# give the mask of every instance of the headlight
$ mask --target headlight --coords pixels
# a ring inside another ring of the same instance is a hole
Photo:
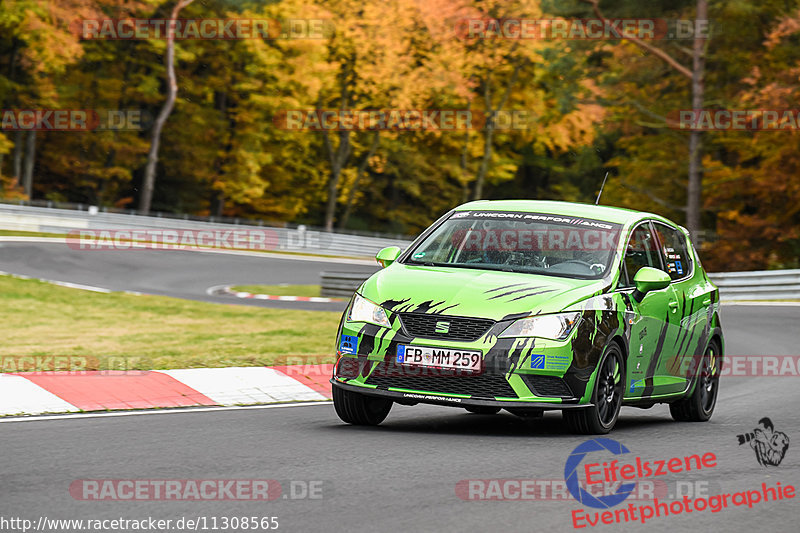
[[[352,322],[364,322],[374,324],[385,327],[390,328],[391,326],[385,310],[376,304],[356,293],[354,299],[348,318]]]
[[[538,337],[556,340],[563,340],[567,338],[579,320],[580,313],[576,312],[536,316],[518,320],[505,329],[499,336],[502,337]]]

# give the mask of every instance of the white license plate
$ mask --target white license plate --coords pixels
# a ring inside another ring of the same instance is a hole
[[[431,367],[472,370],[480,370],[481,366],[481,352],[477,351],[439,348],[422,346],[398,345],[396,362],[400,364]]]

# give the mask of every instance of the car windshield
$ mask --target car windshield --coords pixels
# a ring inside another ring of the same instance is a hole
[[[603,221],[551,214],[477,211],[473,212],[457,212],[439,226],[414,248],[405,263],[540,274],[583,279],[598,279],[605,276],[609,269],[617,247],[621,225]]]

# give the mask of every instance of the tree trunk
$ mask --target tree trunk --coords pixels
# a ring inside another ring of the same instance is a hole
[[[484,141],[484,151],[480,166],[477,174],[473,200],[478,200],[482,199],[483,191],[483,187],[491,158],[493,137],[496,127],[496,123],[495,118],[498,112],[502,111],[510,95],[510,93],[517,80],[521,64],[516,64],[511,77],[500,101],[496,107],[492,109],[491,79],[492,75],[491,71],[487,73],[484,84],[484,99],[487,116],[485,128],[486,130]]]
[[[13,165],[12,171],[14,180],[16,180],[18,184],[22,177],[22,167],[23,145],[24,136],[22,130],[18,130],[15,134],[14,144]]]
[[[210,203],[210,214],[215,217],[222,217],[224,212],[225,198],[224,194],[220,191],[214,191]]]
[[[702,196],[702,131],[691,131],[689,141],[689,166],[688,173],[686,226],[691,235],[696,239],[701,228]],[[693,47],[693,63],[691,87],[692,91],[692,108],[696,111],[703,108],[704,102],[704,77],[706,36],[699,32],[695,36]],[[696,21],[707,20],[708,0],[697,0]],[[698,27],[696,22],[695,26],[696,32]]]
[[[468,161],[469,137],[469,132],[464,132],[464,143],[462,148],[459,167],[461,172],[461,204],[468,202],[469,190],[467,175]]]
[[[24,192],[28,197],[29,200],[32,200],[32,194],[33,174],[35,158],[35,151],[36,131],[28,131],[27,137],[26,150],[23,173],[23,180],[22,180]]]
[[[155,176],[162,129],[173,109],[176,99],[178,89],[176,79],[174,65],[174,37],[173,32],[167,30],[166,49],[167,95],[167,99],[154,123],[151,138],[151,145],[148,156],[143,182],[139,208],[142,213],[147,215],[150,211],[155,182]],[[173,8],[168,24],[173,24],[182,9],[190,4],[195,0],[179,0]]]
[[[327,198],[324,225],[325,231],[331,232],[333,229],[336,207],[338,199],[338,187],[341,171],[347,163],[351,152],[350,131],[339,131],[339,143],[335,152],[328,131],[323,131],[324,142],[328,153],[331,170],[327,186]],[[351,55],[342,65],[339,73],[340,93],[339,110],[341,114],[350,107],[350,89],[349,84],[355,68],[355,56]],[[322,109],[322,100],[318,104],[318,108]]]
[[[494,111],[492,110],[491,79],[491,71],[489,71],[484,79],[483,88],[483,92],[486,116],[484,140],[484,149],[483,154],[476,177],[475,186],[473,193],[473,200],[477,200],[481,199],[484,180],[488,169],[488,162],[491,155],[491,143],[493,135],[494,123]]]
[[[333,231],[333,226],[336,206],[338,198],[338,186],[342,169],[349,158],[351,148],[349,131],[343,131],[339,132],[339,143],[337,149],[334,151],[330,138],[326,130],[323,133],[331,165],[331,170],[328,182],[328,195],[325,216],[324,229],[328,232]]]
[[[697,110],[702,108],[704,104],[704,80],[706,36],[699,29],[699,21],[707,21],[708,7],[708,0],[697,0],[695,31],[695,36],[693,46],[693,67],[691,71],[681,64],[666,52],[645,41],[631,36],[629,40],[644,50],[649,52],[658,57],[675,70],[691,80],[692,104],[693,109]],[[686,227],[693,237],[697,238],[701,227],[702,193],[702,134],[698,131],[691,131],[689,139],[689,159],[686,210]],[[606,20],[599,7],[599,0],[580,0],[591,5],[597,17]]]
[[[219,182],[225,183],[226,165],[233,150],[233,139],[236,129],[236,122],[229,112],[227,104],[227,91],[215,91],[214,94],[215,107],[219,112],[221,116],[227,119],[228,128],[224,135],[224,151],[215,161],[215,166],[217,173]],[[212,190],[210,202],[210,215],[217,217],[222,217],[224,212],[226,197],[224,190]]]
[[[492,153],[492,146],[494,130],[494,111],[490,115],[491,119],[487,120],[486,128],[487,128],[484,140],[484,150],[477,176],[473,199],[474,200],[478,200],[482,199],[483,192],[482,192],[484,183]]]
[[[339,226],[342,230],[345,228],[350,218],[355,197],[360,180],[365,172],[370,160],[374,155],[377,149],[379,142],[379,131],[376,130],[373,134],[372,142],[368,151],[358,168],[356,176],[349,192],[344,212],[341,219]]]

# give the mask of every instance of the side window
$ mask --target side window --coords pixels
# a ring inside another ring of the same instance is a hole
[[[661,245],[661,251],[666,267],[667,272],[673,280],[679,279],[685,277],[691,270],[691,256],[688,251],[686,239],[683,233],[679,230],[660,223],[653,223]]]
[[[627,245],[623,264],[626,275],[621,278],[620,286],[625,287],[633,287],[633,278],[640,268],[647,266],[660,269],[661,265],[655,240],[647,222],[636,227],[632,233]]]

